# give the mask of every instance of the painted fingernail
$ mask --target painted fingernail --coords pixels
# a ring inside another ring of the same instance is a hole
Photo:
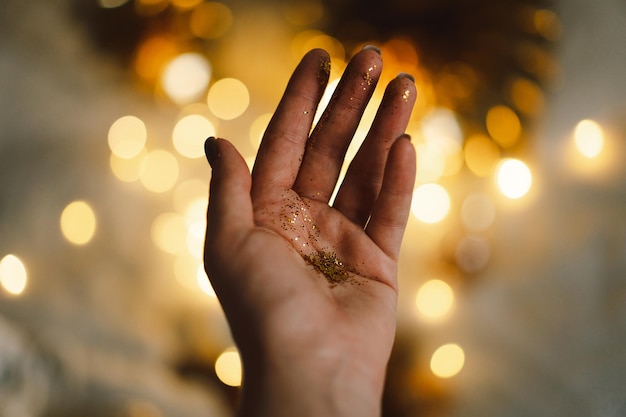
[[[381,50],[377,47],[373,45],[366,45],[361,49],[364,50],[371,50],[379,54],[379,55],[383,55],[382,54]]]
[[[415,80],[414,76],[408,73],[403,72],[399,72],[397,76],[399,78],[406,78],[412,81],[413,82],[415,82]]]
[[[401,135],[396,139],[405,139],[409,141],[410,143],[411,139],[411,136],[409,134],[405,133]]]
[[[204,145],[205,153],[207,160],[212,167],[219,157],[219,153],[217,145],[217,141],[215,137],[211,136],[206,140]]]

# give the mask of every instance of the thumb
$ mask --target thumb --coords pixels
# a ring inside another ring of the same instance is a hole
[[[211,137],[205,141],[205,150],[206,156],[212,168],[212,172],[207,219],[207,232],[206,237],[207,251],[212,250],[227,249],[233,245],[237,245],[240,240],[253,226],[253,212],[250,194],[251,184],[251,176],[247,165],[242,157],[232,144],[226,140]]]

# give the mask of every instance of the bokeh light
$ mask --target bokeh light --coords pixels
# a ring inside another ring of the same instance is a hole
[[[204,269],[204,265],[202,263],[198,268],[196,274],[196,281],[198,286],[203,293],[211,297],[215,298],[216,294]]]
[[[521,123],[515,112],[508,107],[503,105],[493,106],[487,113],[486,120],[487,130],[496,143],[497,143],[503,148],[510,148],[517,144],[521,134]]]
[[[415,189],[413,195],[413,199],[411,209],[413,215],[422,222],[431,224],[439,222],[447,216],[450,208],[450,197],[446,190],[441,185],[431,183],[424,184]]]
[[[151,229],[151,237],[154,244],[163,251],[172,254],[178,254],[183,252],[186,246],[187,230],[187,222],[183,215],[176,213],[163,213],[153,221]]]
[[[214,115],[223,120],[232,120],[242,115],[248,107],[250,102],[250,96],[247,88],[244,83],[237,79],[233,78],[225,78],[218,81],[212,85],[208,92],[207,101],[209,108]]]
[[[103,8],[114,8],[119,7],[123,5],[129,1],[130,0],[98,0],[98,5]]]
[[[134,67],[137,74],[144,80],[151,83],[155,82],[161,77],[163,70],[168,62],[172,61],[180,51],[175,39],[167,36],[159,35],[148,37],[148,38],[141,43],[138,48],[135,57]]]
[[[21,259],[15,255],[9,254],[0,259],[0,284],[9,294],[17,296],[22,294],[26,288],[28,277],[27,271],[25,266]]]
[[[479,272],[487,266],[491,256],[491,250],[487,239],[481,236],[464,236],[458,243],[455,250],[455,258],[457,266],[463,271],[470,274]]]
[[[424,283],[417,291],[415,301],[417,309],[422,316],[430,320],[439,320],[446,316],[450,311],[454,302],[454,293],[450,285],[443,281],[435,278]]]
[[[498,163],[501,155],[499,147],[487,136],[480,134],[475,134],[466,139],[464,150],[465,163],[472,173],[480,177],[486,177],[492,174]]]
[[[544,110],[545,104],[545,100],[544,95],[540,87],[534,82],[525,78],[519,78],[514,80],[511,86],[511,99],[518,110],[528,116],[537,116]]]
[[[597,122],[589,119],[586,119],[579,122],[576,127],[574,133],[574,139],[577,150],[584,156],[591,159],[596,157],[601,153],[604,146],[604,134],[602,129]]]
[[[177,181],[179,173],[179,167],[177,159],[170,152],[163,150],[155,150],[146,154],[142,161],[140,176],[140,180],[144,187],[150,191],[157,193],[165,192],[171,189]]]
[[[441,378],[450,378],[458,374],[463,368],[465,361],[465,354],[462,348],[458,344],[450,343],[451,344],[446,344],[438,348],[433,354],[431,358],[430,365],[431,371],[437,376]]]
[[[523,162],[516,159],[509,158],[502,161],[498,166],[496,172],[497,185],[503,195],[511,199],[519,199],[528,193],[532,185],[532,174],[528,166]]]
[[[260,145],[262,138],[269,123],[273,115],[272,113],[266,113],[259,116],[254,120],[250,126],[249,131],[249,136],[250,142],[254,149],[258,149]]]
[[[119,157],[112,153],[110,157],[110,167],[115,177],[124,182],[134,182],[139,180],[141,176],[142,170],[145,166],[144,163],[144,159],[147,154],[147,152],[143,149],[136,157],[129,159]]]
[[[162,80],[163,89],[169,98],[173,101],[179,104],[185,104],[199,99],[205,91],[210,81],[212,73],[212,69],[208,60],[202,54],[190,52],[179,55],[168,64],[163,73]]]
[[[178,185],[174,190],[173,201],[174,208],[181,214],[186,214],[190,205],[192,205],[194,201],[201,199],[206,203],[208,199],[208,182],[197,178],[191,178]],[[204,214],[206,214],[206,204],[204,207]]]
[[[416,176],[416,180],[422,182],[434,182],[440,179],[443,174],[445,167],[445,156],[443,152],[439,147],[432,143],[427,142],[415,145],[417,161]]]
[[[219,2],[205,2],[195,7],[192,12],[189,23],[191,32],[197,37],[209,40],[218,38],[222,36],[231,28],[234,19],[233,14],[230,8],[224,4]]]
[[[217,376],[221,382],[229,386],[237,387],[241,385],[242,379],[242,370],[241,361],[239,353],[235,347],[232,347],[225,350],[220,354],[215,362],[215,371]]]
[[[89,242],[94,236],[96,229],[96,217],[94,212],[90,205],[84,201],[74,201],[67,205],[62,212],[60,219],[60,225],[63,236],[71,243],[77,245],[83,245]]]
[[[176,124],[173,130],[172,138],[174,147],[179,154],[188,158],[198,158],[204,156],[204,151],[203,142],[210,136],[216,136],[215,128],[212,123],[208,119],[201,115],[191,114],[180,119]]]
[[[495,206],[491,199],[486,195],[482,193],[475,193],[466,197],[461,206],[461,217],[464,227],[468,230],[478,232],[483,231],[490,227],[493,223],[495,218],[496,212]]]
[[[108,143],[112,153],[120,158],[129,159],[137,156],[144,148],[147,138],[147,132],[145,124],[142,120],[135,116],[128,115],[119,118],[113,123],[109,129],[108,136]]]

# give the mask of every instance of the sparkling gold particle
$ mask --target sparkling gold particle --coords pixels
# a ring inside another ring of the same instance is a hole
[[[329,59],[323,59],[320,61],[320,65],[319,70],[317,76],[320,85],[325,86],[329,80],[331,68],[331,63]]]
[[[303,255],[303,258],[309,263],[318,271],[322,273],[326,278],[331,286],[332,287],[350,281],[351,276],[343,262],[337,258],[336,253],[324,251],[320,251],[310,255]]]
[[[408,89],[403,92],[402,99],[406,102],[408,102],[408,100],[410,96],[410,91]]]

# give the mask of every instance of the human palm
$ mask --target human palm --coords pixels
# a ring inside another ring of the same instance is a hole
[[[409,76],[399,76],[390,83],[368,135],[348,170],[332,206],[329,202],[338,178],[345,153],[378,80],[382,66],[380,54],[367,47],[352,58],[330,103],[312,132],[311,127],[316,108],[328,80],[329,60],[325,51],[315,50],[306,55],[296,69],[264,137],[251,176],[239,153],[226,140],[207,141],[207,154],[213,167],[205,255],[205,267],[221,302],[242,355],[246,372],[253,375],[258,369],[269,367],[277,374],[283,366],[302,370],[329,367],[350,370],[381,385],[394,336],[397,290],[397,258],[409,208],[415,169],[415,157],[412,145],[401,137],[408,121],[415,97],[415,88]]]

